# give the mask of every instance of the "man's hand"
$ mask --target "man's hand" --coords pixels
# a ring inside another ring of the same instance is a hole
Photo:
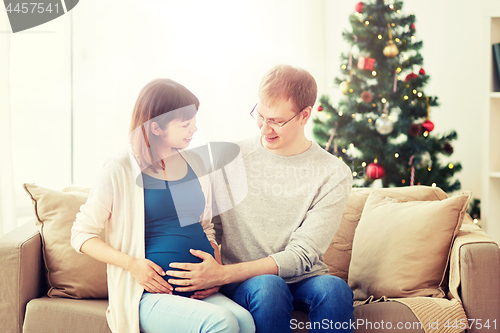
[[[165,281],[163,277],[165,273],[162,268],[150,260],[146,259],[132,258],[128,265],[127,269],[144,289],[149,292],[156,293],[163,293],[172,294],[173,289],[171,285]]]
[[[195,256],[200,258],[204,261],[198,264],[186,263],[171,263],[169,267],[180,269],[183,271],[178,271],[170,270],[166,272],[167,275],[181,279],[169,279],[168,282],[172,285],[179,285],[174,289],[179,292],[198,291],[198,297],[204,298],[218,291],[213,291],[215,287],[224,284],[224,266],[220,264],[208,253],[198,250],[191,249],[190,253]]]

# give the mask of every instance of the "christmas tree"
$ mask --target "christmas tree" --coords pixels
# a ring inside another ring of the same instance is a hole
[[[356,186],[368,186],[376,179],[382,179],[383,187],[417,185],[437,186],[448,192],[460,189],[460,182],[452,179],[455,172],[462,170],[460,164],[439,161],[453,153],[451,142],[457,138],[456,131],[443,135],[434,135],[434,125],[430,119],[430,108],[438,106],[438,98],[426,95],[423,89],[430,78],[422,67],[423,58],[419,52],[423,43],[416,40],[415,16],[402,14],[402,1],[387,3],[383,0],[376,0],[372,2],[359,2],[350,18],[352,31],[343,31],[343,38],[351,45],[349,53],[341,55],[341,78],[336,78],[335,82],[343,95],[337,107],[333,107],[328,96],[321,96],[318,115],[314,120],[314,134],[318,143],[352,167]]]

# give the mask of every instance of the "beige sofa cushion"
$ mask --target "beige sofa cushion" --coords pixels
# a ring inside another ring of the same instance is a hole
[[[425,296],[446,297],[440,285],[443,281],[453,240],[463,221],[470,197],[470,192],[465,192],[441,201],[415,201],[403,202],[374,193],[369,194],[354,236],[351,262],[349,269],[348,283],[354,293],[354,300],[366,300],[371,294],[376,298],[386,296],[391,298]]]
[[[32,300],[27,304],[25,321],[23,327],[23,333],[58,332],[85,333],[111,333],[106,320],[106,310],[108,306],[108,301],[99,299],[83,300],[41,297]]]
[[[436,187],[422,186],[408,186],[410,187],[376,189],[364,188],[353,188],[344,211],[341,223],[337,232],[324,256],[325,262],[329,268],[329,273],[339,277],[347,281],[351,256],[352,246],[355,230],[361,217],[364,206],[368,197],[371,192],[375,192],[387,197],[393,198],[399,201],[425,201],[442,200],[448,198],[445,192]]]
[[[48,282],[50,288],[47,295],[53,297],[86,298],[107,298],[107,283],[106,264],[98,261],[86,255],[78,254],[70,245],[71,228],[77,213],[88,198],[88,189],[76,188],[64,189],[70,192],[64,192],[48,189],[32,184],[24,184],[25,189],[32,199],[35,210],[35,214],[39,223],[39,228],[42,239],[42,247]]]

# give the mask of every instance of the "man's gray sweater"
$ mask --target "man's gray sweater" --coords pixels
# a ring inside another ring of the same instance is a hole
[[[213,218],[217,240],[221,245],[222,260],[224,264],[230,264],[255,260],[269,256],[273,257],[279,269],[279,275],[288,283],[293,283],[312,276],[329,273],[323,257],[339,227],[352,185],[352,172],[346,164],[324,150],[314,141],[309,149],[300,154],[291,156],[279,156],[268,151],[260,144],[260,137],[239,141],[246,177],[240,177],[238,187],[248,189],[246,197],[233,208]],[[215,187],[214,192],[222,190]]]

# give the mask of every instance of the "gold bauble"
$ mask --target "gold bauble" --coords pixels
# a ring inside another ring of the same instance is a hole
[[[341,82],[339,86],[339,90],[340,90],[342,94],[347,95],[349,89],[350,83],[350,81],[345,81]]]
[[[389,57],[389,58],[397,56],[399,53],[398,47],[396,46],[392,40],[389,40],[383,50],[383,54],[387,57]]]

